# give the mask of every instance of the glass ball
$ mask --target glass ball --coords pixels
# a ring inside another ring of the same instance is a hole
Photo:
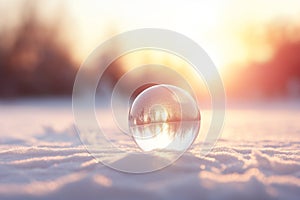
[[[198,135],[200,127],[200,113],[196,102],[188,92],[178,87],[170,85],[156,85],[146,89],[136,97],[131,106],[129,113],[129,129],[132,136],[137,145],[144,151],[163,150],[176,150],[180,151],[185,150],[190,146]]]

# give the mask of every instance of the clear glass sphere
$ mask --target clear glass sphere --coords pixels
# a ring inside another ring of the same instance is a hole
[[[200,123],[200,113],[196,102],[188,92],[178,87],[170,85],[155,85],[143,91],[136,97],[131,106],[129,113],[129,130],[136,143],[143,151],[162,150],[176,150],[181,151],[187,149],[193,142],[199,133]]]

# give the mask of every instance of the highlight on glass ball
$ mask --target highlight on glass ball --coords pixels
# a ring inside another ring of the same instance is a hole
[[[130,108],[128,119],[129,129],[134,140],[140,149],[147,152],[157,150],[184,151],[191,145],[198,135],[200,127],[200,113],[196,102],[190,94],[181,88],[175,86],[162,84],[163,85],[155,85],[144,90],[134,100]]]

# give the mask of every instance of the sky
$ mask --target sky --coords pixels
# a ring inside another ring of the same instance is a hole
[[[110,32],[114,29],[118,32],[122,32],[138,28],[147,28],[152,27],[170,29],[184,34],[197,42],[205,49],[215,62],[217,66],[221,67],[232,62],[237,62],[244,61],[249,56],[244,43],[239,37],[242,28],[246,28],[247,24],[263,24],[273,20],[287,18],[292,20],[300,16],[300,1],[265,1],[255,0],[250,2],[233,0],[228,1],[201,1],[191,0],[185,1],[181,0],[177,1],[162,1],[156,0],[147,2],[134,0],[122,1],[112,1],[81,1],[68,1],[68,7],[72,15],[79,25],[81,34],[85,38],[82,46],[82,52],[77,53],[82,55],[86,53],[86,49],[91,49],[93,45],[95,46],[103,40],[109,37]],[[106,28],[113,24],[111,28]]]
[[[184,34],[192,39],[205,49],[216,65],[220,69],[232,63],[244,62],[250,59],[262,60],[267,58],[272,53],[266,44],[260,43],[260,40],[250,44],[244,41],[243,36],[243,30],[247,30],[247,28],[263,26],[273,21],[278,21],[287,19],[289,21],[296,21],[300,14],[300,1],[295,0],[283,1],[259,0],[247,1],[229,0],[219,1],[215,0],[209,1],[188,0],[188,1],[179,0],[173,1],[169,0],[161,1],[157,0],[149,1],[127,0],[128,1],[114,0],[109,1],[99,0],[101,1],[93,0],[88,1],[80,0],[67,0],[61,1],[57,0],[49,1],[39,1],[38,8],[42,20],[64,19],[64,31],[67,35],[66,39],[70,44],[76,60],[80,62],[84,60],[93,49],[102,42],[115,34],[134,29],[141,28],[160,28],[169,29]],[[22,9],[24,0],[0,0],[0,8],[2,15],[5,15],[9,20],[2,19],[0,23],[5,24],[13,24],[17,21],[17,17]],[[259,54],[255,53],[256,49],[260,49]]]

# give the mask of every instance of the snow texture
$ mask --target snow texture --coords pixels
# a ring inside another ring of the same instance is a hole
[[[141,199],[170,199],[174,200],[189,199],[286,199],[300,199],[300,111],[299,106],[284,108],[276,105],[271,109],[262,108],[259,106],[255,108],[232,109],[228,111],[223,134],[214,149],[205,157],[198,156],[196,144],[177,161],[172,165],[157,172],[137,175],[122,173],[111,169],[97,162],[85,149],[81,143],[74,128],[70,102],[65,100],[51,100],[39,102],[29,100],[18,102],[1,102],[0,110],[0,199],[90,199],[120,199],[124,200]]]

